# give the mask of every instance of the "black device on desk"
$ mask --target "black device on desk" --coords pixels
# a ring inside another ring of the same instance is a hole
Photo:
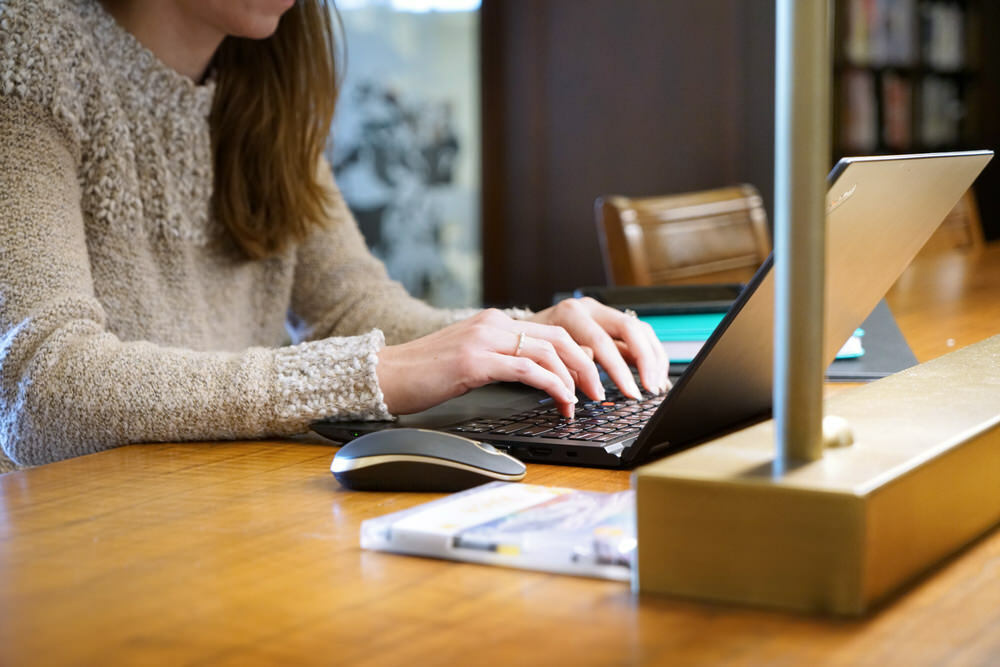
[[[703,315],[713,313],[726,313],[744,286],[738,284],[634,287],[586,287],[574,291],[573,296],[589,296],[606,304],[635,311],[640,318],[653,321],[659,316]],[[826,380],[832,382],[866,382],[893,374],[917,364],[917,360],[896,323],[888,304],[883,299],[860,325],[863,350],[844,357],[839,356],[830,363],[825,372]],[[687,346],[696,349],[708,338],[708,333],[699,332],[691,342],[664,343],[671,357],[669,373],[673,380],[684,373],[692,358]],[[670,349],[675,346],[682,348],[680,357]]]
[[[590,297],[607,305],[623,309],[628,307],[641,315],[660,315],[713,312],[727,312],[746,286],[739,283],[720,284],[691,285],[635,286],[602,286],[582,287],[574,290],[573,297]]]
[[[367,431],[400,425],[445,429],[487,442],[523,460],[626,469],[769,416],[772,405],[774,290],[771,256],[748,283],[666,397],[648,397],[645,401],[619,400],[580,403],[574,423],[560,419],[547,395],[521,386],[495,385],[481,388],[422,413],[401,418],[398,422],[342,422],[322,420],[310,425],[315,432],[342,442]],[[841,346],[876,305],[992,157],[992,151],[840,159],[830,174],[827,198],[827,291],[823,356],[829,364]]]

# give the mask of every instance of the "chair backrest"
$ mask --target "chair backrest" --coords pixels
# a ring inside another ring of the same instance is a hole
[[[608,284],[616,285],[647,285],[685,283],[746,282],[770,253],[771,244],[766,216],[759,193],[752,185],[744,185],[658,197],[634,198],[607,195],[598,199],[595,206]]]

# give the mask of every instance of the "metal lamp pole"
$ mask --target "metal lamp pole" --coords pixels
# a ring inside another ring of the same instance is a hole
[[[776,10],[775,225],[775,320],[773,400],[778,464],[782,468],[792,461],[818,460],[823,452],[822,420],[825,251],[825,211],[826,175],[830,165],[830,99],[831,77],[830,48],[830,3],[826,0],[778,0]]]

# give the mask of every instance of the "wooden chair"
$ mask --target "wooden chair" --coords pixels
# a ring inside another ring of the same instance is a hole
[[[641,285],[734,282],[746,282],[769,254],[771,246],[766,217],[758,191],[751,185],[743,185],[660,197],[630,198],[619,196],[605,196],[596,201],[595,208],[608,283],[612,285]]]

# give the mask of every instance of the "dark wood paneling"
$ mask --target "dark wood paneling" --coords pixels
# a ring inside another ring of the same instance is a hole
[[[761,194],[770,219],[773,209],[774,157],[775,21],[774,1],[753,0],[734,3],[738,17],[741,51],[739,58],[742,66],[739,81],[742,96],[739,107],[741,119],[740,134],[736,146],[742,152],[737,160],[735,180],[754,184]]]
[[[481,168],[482,190],[482,250],[484,301],[488,304],[503,303],[507,300],[507,283],[502,277],[508,264],[504,219],[506,215],[503,199],[506,193],[503,186],[506,170],[506,152],[503,147],[505,122],[502,106],[506,93],[502,78],[506,70],[504,56],[503,37],[508,31],[501,3],[491,1],[482,3],[480,14],[480,52],[482,164]]]
[[[555,292],[604,281],[593,210],[594,198],[603,194],[651,195],[714,187],[744,181],[752,182],[771,200],[773,137],[773,3],[738,0],[484,0],[482,13],[484,153],[484,293],[488,303],[543,306]]]
[[[975,148],[1000,150],[1000,41],[995,36],[996,30],[1000,28],[1000,2],[987,0],[977,5],[981,16],[979,41],[982,50],[980,63],[981,68],[977,83],[980,95],[977,128],[982,140]],[[985,238],[989,240],[1000,240],[1000,158],[995,157],[976,181],[975,190],[979,203]]]

